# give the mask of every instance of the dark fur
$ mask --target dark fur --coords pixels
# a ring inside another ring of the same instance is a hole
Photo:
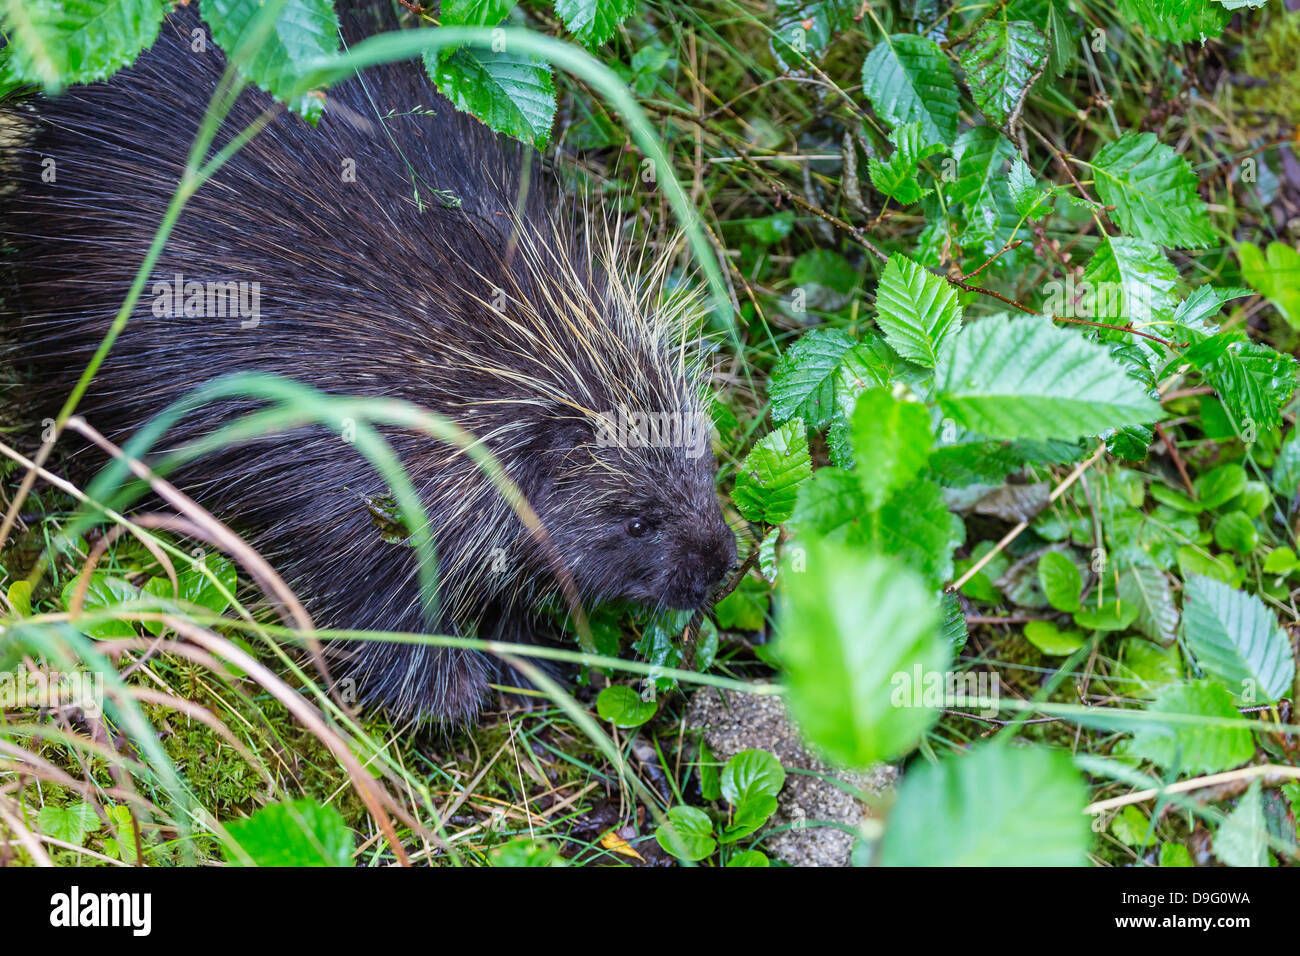
[[[202,381],[246,369],[291,377],[327,392],[402,399],[452,418],[485,442],[533,504],[585,602],[617,598],[686,608],[699,605],[735,559],[735,544],[716,502],[711,455],[693,459],[681,450],[594,447],[591,415],[636,400],[645,411],[680,408],[699,415],[698,384],[671,348],[628,319],[598,261],[591,267],[583,227],[558,214],[561,194],[533,155],[503,141],[437,96],[413,63],[377,69],[330,91],[331,105],[316,129],[294,116],[281,116],[192,197],[133,316],[78,410],[118,442]],[[242,531],[297,589],[320,626],[417,632],[430,630],[521,641],[532,634],[530,608],[556,588],[543,554],[509,507],[466,458],[424,436],[386,431],[429,511],[439,556],[441,617],[422,622],[413,550],[383,541],[361,495],[384,495],[387,486],[335,429],[313,426],[209,456],[175,476],[182,488]],[[30,129],[1,215],[12,268],[3,308],[18,345],[12,358],[31,370],[41,386],[35,412],[46,415],[84,368],[125,295],[171,195],[223,62],[214,47],[204,56],[188,50],[195,14],[182,9],[165,23],[159,41],[127,73],[8,114]],[[364,696],[403,713],[463,721],[479,709],[492,668],[481,654],[416,645],[360,644],[348,666]],[[188,279],[261,282],[261,320],[255,329],[241,328],[239,318],[157,317],[152,312],[151,283],[179,272]],[[620,321],[591,326],[578,343],[548,282],[567,286],[595,312],[622,308]],[[193,412],[167,435],[167,448],[208,433],[249,405],[226,404]],[[240,130],[270,103],[256,90],[243,94],[224,130]],[[510,291],[502,316],[485,305],[494,285]],[[506,319],[527,313],[532,331],[523,341]],[[432,189],[445,189],[463,201],[461,209],[443,208]],[[57,161],[57,183],[41,183],[41,158]],[[341,182],[341,163],[356,160],[357,182]],[[523,250],[535,247],[553,256],[529,265]],[[640,538],[627,534],[634,516],[650,527]],[[430,107],[436,115],[380,116]],[[411,167],[426,209],[416,208]]]

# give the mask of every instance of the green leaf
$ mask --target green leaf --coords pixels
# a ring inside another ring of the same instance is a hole
[[[781,425],[757,443],[741,464],[732,494],[736,507],[747,520],[758,523],[779,524],[789,518],[793,511],[799,487],[813,473],[804,423],[801,419],[793,419]]]
[[[1078,611],[1081,607],[1080,600],[1083,584],[1082,577],[1077,566],[1064,554],[1058,551],[1049,551],[1040,558],[1038,564],[1038,578],[1043,591],[1051,605],[1058,610],[1070,612]]]
[[[808,543],[805,570],[783,569],[778,651],[783,664],[791,714],[812,745],[840,764],[857,768],[910,751],[939,714],[936,705],[916,701],[921,688],[899,687],[898,675],[945,673],[951,662],[951,649],[939,633],[939,612],[933,591],[913,572],[888,559],[821,542]]]
[[[31,602],[32,586],[28,580],[19,579],[12,582],[5,593],[9,603],[12,607],[16,616],[20,618],[30,616],[32,612]]]
[[[1088,820],[1082,811],[1087,801],[1087,788],[1066,754],[1039,747],[1010,747],[997,743],[982,743],[963,756],[948,756],[936,764],[918,762],[904,777],[882,841],[881,863],[886,866],[1083,866],[1087,850],[1091,841]]]
[[[886,385],[888,375],[867,344],[858,345],[848,333],[832,329],[811,329],[783,354],[772,373],[769,389],[772,419],[775,424],[781,424],[793,418],[801,418],[812,428],[821,429],[837,418],[846,418],[858,393],[865,387]],[[851,386],[860,383],[856,391]]]
[[[1165,843],[1161,845],[1159,861],[1159,867],[1190,867],[1194,865],[1189,851],[1183,844],[1175,843]]]
[[[767,583],[748,574],[735,590],[715,605],[713,611],[719,627],[728,630],[738,630],[757,631],[763,629],[770,603],[770,593]]]
[[[1212,556],[1192,545],[1188,545],[1177,548],[1176,558],[1180,572],[1185,580],[1194,575],[1202,575],[1232,585],[1239,583],[1242,576],[1229,555]]]
[[[1253,734],[1248,728],[1216,725],[1214,719],[1241,720],[1230,693],[1215,681],[1202,680],[1172,684],[1159,689],[1147,713],[1156,719],[1137,724],[1132,741],[1132,753],[1166,768],[1184,773],[1212,773],[1238,766],[1251,758],[1254,752]]]
[[[47,836],[79,847],[83,845],[87,834],[100,828],[101,822],[93,807],[84,801],[80,801],[65,807],[47,805],[40,810],[37,816],[37,824],[40,831]]]
[[[64,85],[104,80],[134,61],[138,54],[155,41],[166,8],[156,0],[0,0],[0,33],[9,41],[0,74],[6,84],[40,84],[48,93],[57,93]]]
[[[961,328],[961,311],[955,288],[916,263],[897,253],[889,259],[877,290],[876,306],[877,312],[876,320],[889,344],[903,357],[929,368],[935,367],[941,355],[946,353]]]
[[[1120,426],[1153,422],[1161,416],[1160,406],[1109,355],[1106,349],[1072,332],[1054,327],[1044,319],[1011,319],[993,316],[967,326],[957,337],[951,360],[942,363],[936,374],[938,401],[942,409],[963,427],[991,438],[1026,438],[1074,440]]]
[[[722,844],[729,844],[752,834],[762,827],[777,809],[778,803],[775,797],[759,794],[748,797],[735,806],[731,824],[726,827],[720,838]]]
[[[730,867],[769,867],[769,858],[759,850],[750,849],[733,856],[726,865]]]
[[[1100,605],[1089,605],[1074,613],[1075,624],[1087,629],[1102,631],[1121,631],[1126,629],[1135,621],[1139,608],[1133,603],[1117,599],[1112,599]]]
[[[139,600],[141,593],[135,586],[123,580],[97,572],[92,574],[82,605],[83,612],[114,608],[121,604]],[[87,636],[98,639],[136,636],[136,629],[129,620],[117,619],[106,619],[92,626],[80,628]],[[79,578],[71,578],[64,587],[61,596],[64,609],[69,611]]]
[[[304,799],[266,806],[244,819],[225,822],[225,826],[231,842],[258,866],[290,867],[351,866],[355,843],[353,834],[337,809],[332,806],[320,806],[309,800]],[[243,865],[243,856],[228,843],[223,850],[228,863],[235,866]]]
[[[1034,24],[1024,21],[999,18],[986,21],[960,55],[960,61],[967,74],[967,83],[976,104],[995,126],[1004,126],[1010,117],[1018,113],[1031,86],[1045,66],[1048,50],[1047,40]]]
[[[671,808],[667,813],[667,822],[655,831],[656,840],[665,851],[681,859],[697,862],[710,856],[718,846],[713,834],[712,824],[707,814],[697,808],[683,805]]]
[[[567,865],[560,855],[558,848],[544,842],[526,837],[519,837],[489,851],[488,855],[491,866],[499,868],[516,868],[561,867]]]
[[[873,510],[880,507],[895,491],[912,482],[925,464],[932,439],[929,410],[917,402],[896,400],[887,389],[866,390],[859,396],[851,419],[851,428],[855,459],[868,507]]]
[[[948,60],[934,41],[914,34],[896,34],[885,38],[874,47],[863,63],[862,73],[863,89],[878,116],[894,127],[911,122],[920,122],[924,144],[950,144],[957,134],[958,91]]]
[[[1076,630],[1063,631],[1051,622],[1035,620],[1025,624],[1024,631],[1026,639],[1043,653],[1049,656],[1068,656],[1081,647],[1084,641],[1084,635]]]
[[[921,574],[934,589],[938,590],[953,574],[952,550],[963,541],[965,528],[960,518],[950,513],[944,501],[942,489],[932,482],[921,480],[900,489],[878,509],[871,510],[864,507],[842,533],[845,541],[888,555],[899,556],[910,567]]]
[[[1242,554],[1248,554],[1254,551],[1259,539],[1258,532],[1250,518],[1241,511],[1232,511],[1222,516],[1216,521],[1213,532],[1216,545],[1223,550],[1235,551]]]
[[[425,55],[425,67],[441,93],[459,110],[473,114],[497,132],[513,136],[542,150],[547,143],[556,109],[556,103],[551,66],[544,61],[508,49],[499,52],[489,48],[461,48],[439,57],[435,64],[433,56]]]
[[[699,745],[698,765],[701,795],[707,801],[717,800],[721,797],[720,772],[713,754],[707,743],[701,738]]]
[[[1110,827],[1111,833],[1128,846],[1145,847],[1153,845],[1156,839],[1149,820],[1137,807],[1130,805],[1113,818]]]
[[[1032,239],[1032,234],[1015,207],[1011,194],[1008,170],[1020,156],[1017,148],[993,126],[978,126],[963,132],[954,145],[953,152],[957,160],[957,181],[947,189],[951,200],[964,206],[964,227],[958,238],[960,243],[988,257],[1000,252],[1015,239]],[[1009,250],[990,267],[995,270],[1014,268],[1017,258],[1016,250]]]
[[[1239,464],[1231,462],[1208,471],[1197,477],[1193,485],[1201,510],[1210,510],[1217,509],[1245,491],[1248,478],[1245,469]]]
[[[770,42],[772,51],[781,60],[783,69],[803,64],[802,56],[817,57],[824,51],[836,33],[852,25],[855,9],[849,0],[775,0],[773,31],[775,35]]]
[[[1219,680],[1246,704],[1270,703],[1290,694],[1295,675],[1295,664],[1288,637],[1278,624],[1276,616],[1259,598],[1207,577],[1193,576],[1187,580],[1182,626],[1184,639],[1203,671]]]
[[[516,0],[443,0],[439,9],[439,21],[441,25],[495,26],[501,23],[516,4]]]
[[[613,685],[603,689],[597,697],[597,712],[602,719],[609,721],[621,728],[629,728],[641,726],[653,717],[658,709],[655,701],[644,701],[634,689],[625,685]]]
[[[1211,0],[1119,0],[1119,9],[1125,20],[1138,22],[1152,38],[1177,42],[1197,41],[1220,36],[1231,15],[1221,6]]]
[[[1179,616],[1168,580],[1164,573],[1156,568],[1144,565],[1131,565],[1120,570],[1116,591],[1120,601],[1135,608],[1134,626],[1153,640],[1166,644],[1174,639]]]
[[[555,0],[554,9],[569,30],[590,50],[603,44],[612,37],[617,27],[636,10],[636,0]]]
[[[1243,279],[1272,302],[1284,319],[1294,328],[1300,328],[1300,252],[1283,242],[1271,242],[1265,254],[1254,243],[1242,243],[1238,250]]]
[[[1079,301],[1063,303],[1067,310],[1046,308],[1055,314],[1121,325],[1128,323],[1141,327],[1170,319],[1175,311],[1177,271],[1157,245],[1138,239],[1108,236],[1101,242],[1086,268],[1082,279],[1076,288]],[[1105,333],[1120,336],[1126,333]]]
[[[1012,162],[1008,175],[1008,190],[1017,214],[1022,217],[1037,218],[1047,214],[1050,210],[1042,203],[1052,192],[1040,187],[1031,170],[1021,157],[1016,156]]]
[[[1268,846],[1268,828],[1263,805],[1260,782],[1256,780],[1239,800],[1237,805],[1220,826],[1214,838],[1213,845],[1215,855],[1225,864],[1232,867],[1266,867],[1270,865]]]
[[[1296,389],[1296,360],[1257,343],[1232,343],[1218,358],[1202,367],[1207,382],[1213,386],[1224,404],[1244,429],[1253,423],[1256,429],[1272,427],[1281,423],[1281,412]]]
[[[919,161],[944,150],[944,145],[940,143],[924,144],[920,122],[901,124],[891,132],[889,140],[895,149],[886,163],[871,157],[868,167],[869,175],[876,189],[904,205],[911,204],[929,193],[931,189],[922,189],[917,179]]]
[[[1178,644],[1174,644],[1166,649],[1144,638],[1126,637],[1120,643],[1118,662],[1114,672],[1119,694],[1126,697],[1153,697],[1159,687],[1182,679],[1184,675],[1182,659]]]
[[[287,0],[274,26],[266,36],[264,41],[241,65],[240,72],[247,79],[283,102],[320,59],[336,55],[339,45],[339,24],[331,0]],[[212,36],[228,56],[233,56],[245,40],[251,38],[257,20],[265,5],[263,0],[202,0],[202,11],[212,31]],[[288,106],[314,123],[324,111],[324,98],[308,93],[298,97]]]
[[[205,568],[216,578],[215,582],[199,568],[189,567],[177,573],[177,587],[173,589],[170,579],[162,576],[151,578],[144,584],[143,591],[167,600],[177,600],[211,610],[214,614],[222,614],[229,606],[229,601],[222,593],[221,586],[233,595],[237,585],[235,565],[224,557],[217,555],[205,559]]]
[[[748,749],[740,752],[727,761],[721,773],[721,791],[727,802],[737,806],[754,796],[776,797],[785,784],[786,774],[780,762],[768,751],[760,749]]]
[[[1280,547],[1269,553],[1263,565],[1263,571],[1267,574],[1274,574],[1283,575],[1288,574],[1300,566],[1300,560],[1292,549],[1288,547]]]
[[[1126,234],[1164,246],[1205,248],[1214,244],[1214,235],[1206,206],[1197,193],[1199,181],[1187,161],[1150,133],[1127,133],[1118,140],[1102,148],[1091,162],[1097,191],[1104,204],[1115,206],[1113,217]]]

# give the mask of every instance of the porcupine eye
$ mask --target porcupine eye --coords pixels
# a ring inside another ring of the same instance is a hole
[[[631,518],[626,525],[626,532],[632,537],[642,537],[649,529],[649,525],[643,518]]]

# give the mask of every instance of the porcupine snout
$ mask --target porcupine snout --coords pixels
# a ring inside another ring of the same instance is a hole
[[[682,609],[696,608],[705,603],[714,589],[723,579],[736,562],[737,552],[734,534],[715,505],[711,513],[702,515],[682,532],[677,548],[677,552],[664,601],[671,607]]]

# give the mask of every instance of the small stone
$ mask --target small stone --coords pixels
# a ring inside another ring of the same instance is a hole
[[[748,694],[706,687],[693,693],[686,715],[687,727],[702,731],[702,737],[718,760],[723,762],[743,750],[754,748],[770,751],[787,770],[797,769],[835,776],[857,790],[877,797],[893,787],[897,777],[897,768],[886,764],[860,772],[837,771],[809,751],[787,714],[782,699],[776,696]],[[870,813],[866,805],[825,779],[801,773],[787,773],[785,786],[778,796],[778,809],[769,822],[773,826],[828,821],[856,826]],[[787,830],[762,841],[761,849],[791,866],[849,866],[855,837],[836,827],[811,825]]]

